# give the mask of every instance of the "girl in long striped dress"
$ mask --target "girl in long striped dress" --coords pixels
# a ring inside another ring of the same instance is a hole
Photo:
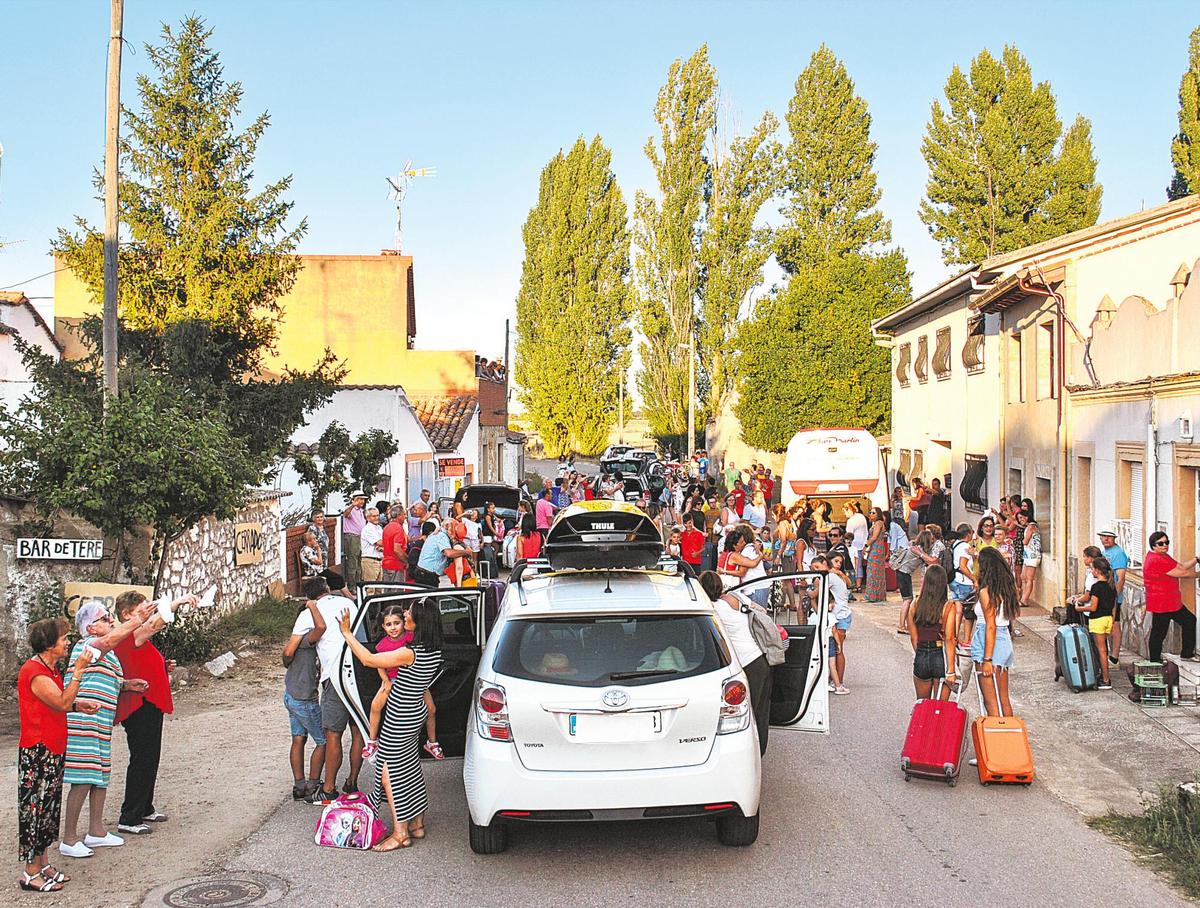
[[[118,626],[104,605],[93,601],[82,605],[76,615],[76,627],[83,636],[69,655],[72,666],[89,646],[101,654],[84,670],[77,698],[100,704],[94,713],[68,712],[63,781],[71,785],[66,802],[64,837],[59,847],[60,854],[71,857],[88,857],[95,847],[120,846],[125,841],[104,828],[103,813],[111,767],[111,739],[119,693],[123,688],[142,692],[148,684],[142,679],[124,679],[120,661],[111,649],[144,623],[157,607],[154,602],[142,603]],[[76,830],[85,799],[89,805],[88,834],[81,839]],[[64,676],[64,684],[69,685],[74,677],[74,667]]]
[[[352,634],[348,611],[339,621],[343,636],[359,661],[369,668],[399,668],[382,716],[377,755],[378,776],[374,800],[381,806],[386,803],[392,819],[392,834],[373,848],[378,852],[410,847],[413,839],[425,838],[423,815],[429,802],[420,763],[420,735],[428,715],[424,695],[442,667],[442,631],[440,612],[434,599],[424,599],[416,602],[404,615],[405,630],[414,633],[409,647],[373,654]]]

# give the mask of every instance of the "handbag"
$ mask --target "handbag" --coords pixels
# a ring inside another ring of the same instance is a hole
[[[328,847],[368,850],[385,838],[387,834],[386,828],[372,806],[366,795],[360,792],[343,794],[324,808],[315,830],[314,840],[317,845]]]

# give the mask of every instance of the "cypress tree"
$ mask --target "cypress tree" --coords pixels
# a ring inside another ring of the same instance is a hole
[[[626,205],[611,168],[611,153],[597,136],[588,144],[581,136],[568,153],[558,152],[541,172],[537,204],[531,209],[523,229],[525,252],[518,295],[515,378],[521,388],[520,396],[548,454],[555,456],[570,451],[593,455],[603,449],[616,416],[618,385],[628,360],[630,340],[629,239]]]
[[[929,170],[925,199],[920,206],[920,216],[942,248],[943,260],[948,264],[968,264],[1096,223],[1102,187],[1096,182],[1089,123],[1080,116],[1064,137],[1049,83],[1034,83],[1027,59],[1014,46],[1006,46],[999,61],[985,49],[972,61],[969,76],[954,66],[945,87],[946,108],[935,99],[922,148]]]
[[[263,356],[275,339],[283,295],[290,289],[301,266],[294,248],[307,229],[305,220],[289,227],[294,204],[285,197],[292,181],[289,175],[257,189],[253,187],[255,150],[271,122],[264,112],[239,131],[236,125],[244,92],[240,83],[227,81],[218,52],[210,47],[212,32],[200,18],[189,17],[176,29],[162,25],[161,44],[144,46],[151,71],[137,75],[139,110],[122,108],[121,169],[118,204],[122,238],[119,254],[120,353],[124,362],[143,366],[198,395],[227,420],[233,435],[243,439],[265,469],[279,455],[306,412],[329,398],[341,373],[330,353],[308,371],[293,371],[274,381],[259,380]],[[98,300],[103,295],[103,234],[79,218],[76,231],[60,230],[52,248]],[[98,349],[98,324],[85,326]]]
[[[871,119],[865,100],[856,94],[854,84],[843,63],[823,44],[798,77],[786,117],[791,139],[787,148],[783,184],[785,199],[782,211],[789,221],[779,232],[776,257],[787,273],[795,273],[800,267],[833,256],[860,251],[871,245],[890,242],[890,224],[876,208],[881,196],[874,170],[876,145],[869,137]]]
[[[1169,199],[1178,199],[1192,193],[1200,192],[1200,26],[1191,32],[1189,47],[1189,65],[1181,79],[1179,94],[1180,107],[1178,117],[1180,130],[1171,145],[1171,156],[1175,171],[1173,179],[1167,191]]]

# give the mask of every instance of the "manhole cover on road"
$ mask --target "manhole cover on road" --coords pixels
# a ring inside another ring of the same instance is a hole
[[[286,895],[288,888],[286,881],[268,874],[247,872],[227,874],[222,876],[199,878],[170,884],[162,890],[153,893],[143,902],[143,906],[162,905],[171,908],[255,908],[276,903]]]

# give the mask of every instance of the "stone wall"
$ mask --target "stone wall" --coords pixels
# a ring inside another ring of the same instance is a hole
[[[208,518],[172,546],[160,592],[199,594],[213,584],[217,585],[217,605],[223,613],[246,607],[265,595],[273,584],[280,580],[280,498],[278,492],[258,492],[232,522]],[[0,498],[0,681],[10,682],[26,657],[26,634],[31,618],[46,617],[53,606],[60,603],[64,583],[112,580],[112,545],[106,546],[105,559],[100,562],[17,560],[16,539],[22,536],[42,536],[46,530],[30,526],[36,515],[30,502]],[[234,552],[234,525],[239,522],[261,522],[263,529],[264,557],[260,564],[236,567]],[[55,521],[48,534],[57,538],[102,538],[98,529],[80,519],[67,514]],[[149,543],[149,532],[137,532],[128,543],[143,558]],[[128,584],[131,580],[119,570],[115,582]]]
[[[273,583],[281,580],[281,527],[279,498],[261,493],[231,520],[205,519],[172,545],[158,590],[160,594],[183,595],[190,593],[200,594],[214,584],[217,588],[216,604],[219,611],[228,612],[249,606],[266,594]],[[236,523],[261,523],[264,553],[262,563],[238,566],[235,562],[235,527]]]
[[[13,678],[26,656],[26,634],[31,618],[46,617],[50,603],[58,602],[64,582],[99,580],[104,563],[38,560],[17,560],[16,541],[21,536],[43,536],[45,531],[28,525],[35,517],[30,503],[21,500],[0,498],[0,680]],[[85,521],[68,516],[57,521],[52,528],[52,535],[59,538],[101,538],[100,532]]]

